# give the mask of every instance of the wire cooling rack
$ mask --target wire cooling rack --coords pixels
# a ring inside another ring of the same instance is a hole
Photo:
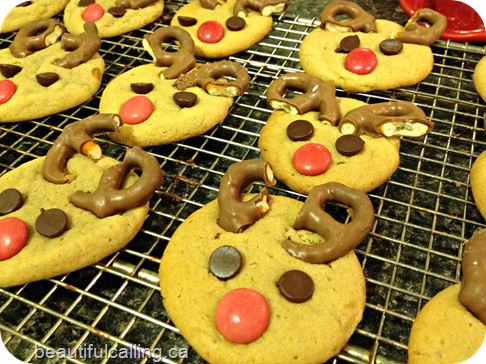
[[[300,70],[298,52],[302,39],[319,24],[317,19],[290,18],[283,15],[275,19],[271,33],[255,46],[230,58],[247,66],[252,79],[248,92],[238,98],[224,122],[203,135],[178,143],[146,149],[158,159],[165,175],[164,184],[152,199],[150,212],[141,231],[124,249],[85,269],[52,279],[0,290],[0,327],[3,341],[12,354],[21,360],[33,363],[126,363],[127,359],[90,358],[40,359],[37,349],[69,349],[82,355],[89,346],[131,350],[129,363],[205,363],[174,327],[163,306],[158,285],[158,264],[171,235],[187,216],[216,197],[221,177],[229,165],[241,160],[260,157],[257,141],[261,130],[272,111],[266,105],[265,91],[272,80],[285,73]],[[440,41],[433,46],[435,64],[432,74],[417,85],[384,92],[348,94],[338,90],[338,96],[355,98],[371,103],[395,99],[414,101],[436,123],[432,133],[421,139],[402,139],[399,168],[389,181],[369,194],[375,208],[376,222],[369,236],[356,250],[367,280],[367,303],[363,320],[343,351],[328,363],[402,363],[407,361],[407,344],[412,323],[418,311],[436,293],[460,280],[460,264],[464,242],[477,229],[486,226],[473,201],[469,181],[469,170],[475,159],[486,147],[482,116],[486,108],[473,87],[472,76],[475,65],[485,54],[485,49],[474,45]],[[174,13],[185,1],[167,1],[164,16],[155,23],[126,35],[103,40],[101,54],[107,63],[102,86],[93,99],[80,106],[52,116],[27,122],[0,125],[0,175],[46,153],[65,125],[97,113],[101,93],[111,80],[129,69],[153,61],[140,44],[142,36],[168,24]],[[105,154],[121,160],[126,149],[103,136],[97,139]],[[279,183],[270,193],[305,199]],[[337,219],[346,219],[345,209],[326,205]],[[2,34],[0,48],[6,48],[13,40],[13,34]],[[182,349],[181,358],[171,358],[169,348]],[[154,350],[151,358],[143,355],[142,348]]]

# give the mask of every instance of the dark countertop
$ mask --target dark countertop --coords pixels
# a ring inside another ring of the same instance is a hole
[[[405,25],[409,18],[400,6],[399,0],[348,0],[356,3],[365,10],[378,18],[394,21],[402,25]],[[286,13],[288,16],[295,17],[299,16],[305,18],[311,19],[315,17],[318,18],[325,6],[333,0],[290,0],[290,5]]]

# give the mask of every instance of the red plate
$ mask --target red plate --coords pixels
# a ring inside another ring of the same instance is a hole
[[[448,23],[448,27],[441,37],[441,39],[449,39],[453,41],[466,42],[486,42],[486,35],[485,26],[479,14],[471,7],[463,2],[450,0],[400,0],[401,6],[410,17],[418,10],[422,8],[430,8],[446,16]]]

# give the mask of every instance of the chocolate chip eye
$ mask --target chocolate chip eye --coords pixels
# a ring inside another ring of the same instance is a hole
[[[178,20],[181,26],[186,27],[188,27],[196,24],[197,23],[197,19],[190,17],[182,16],[178,16]]]
[[[359,48],[360,44],[360,40],[358,36],[354,35],[355,36],[348,36],[344,38],[341,40],[339,48],[337,48],[335,52],[340,53],[349,53],[353,50]]]
[[[62,210],[58,209],[49,209],[47,210],[41,209],[41,214],[37,218],[35,224],[36,230],[42,235],[47,237],[52,238],[59,236],[65,231],[67,230],[67,223],[68,223],[66,214]]]
[[[36,74],[36,78],[38,82],[38,83],[45,87],[48,87],[53,84],[59,80],[59,76],[57,73],[49,72],[49,73]]]
[[[246,21],[242,18],[238,16],[234,16],[227,19],[226,24],[227,28],[232,31],[238,31],[242,30],[245,26],[246,25]]]
[[[120,7],[113,7],[108,10],[108,11],[113,17],[118,18],[122,17],[125,15],[126,11],[124,8]]]
[[[287,134],[289,138],[293,141],[304,141],[308,140],[313,136],[314,130],[313,124],[306,120],[301,119],[293,122],[287,127]]]
[[[189,108],[195,105],[197,101],[197,95],[191,92],[186,92],[182,91],[184,92],[178,92],[173,95],[173,98],[176,104],[182,108]]]
[[[242,266],[242,259],[241,255],[237,249],[231,246],[221,246],[214,251],[211,256],[209,262],[209,267],[212,274],[220,280],[225,281],[235,277],[240,271]]]
[[[18,66],[9,64],[0,64],[0,71],[5,78],[9,78],[13,77],[22,70],[22,68]]]
[[[383,54],[388,55],[395,55],[401,52],[403,45],[401,41],[397,39],[386,39],[380,43],[380,50]]]
[[[151,83],[131,83],[131,87],[132,91],[138,94],[146,94],[152,91],[154,87],[155,86]]]
[[[279,289],[280,293],[289,301],[295,303],[302,303],[308,300],[313,296],[314,288],[314,284],[312,279],[309,275],[302,271],[298,270],[291,270],[284,273],[280,278],[276,284]]]
[[[337,139],[335,146],[337,150],[341,155],[346,156],[353,156],[360,153],[364,146],[365,142],[359,136],[352,134],[347,134],[349,135],[344,135]]]
[[[78,4],[78,7],[88,7],[90,5],[95,3],[95,0],[80,0]]]
[[[11,188],[7,189],[0,193],[0,216],[8,214],[17,210],[21,208],[24,202],[22,196],[18,190]]]

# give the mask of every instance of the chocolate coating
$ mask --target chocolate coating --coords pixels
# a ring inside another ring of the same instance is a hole
[[[88,7],[90,5],[95,3],[95,0],[80,0],[78,4],[78,7]]]
[[[59,36],[64,33],[64,28],[56,19],[39,19],[28,24],[21,28],[18,32],[9,48],[14,57],[19,58],[24,58],[30,55],[34,52],[45,48],[49,46],[47,40],[53,33]]]
[[[417,10],[405,27],[405,31],[397,34],[397,39],[404,43],[416,44],[429,46],[439,39],[446,29],[447,27],[447,20],[445,16],[431,9],[425,8]],[[425,21],[432,25],[429,27],[424,27],[419,24],[420,21]]]
[[[246,25],[246,21],[242,18],[238,16],[234,16],[227,19],[226,24],[227,28],[232,31],[238,31],[242,30],[245,26]]]
[[[67,230],[67,225],[68,223],[66,214],[62,210],[58,209],[51,209],[45,210],[41,209],[41,213],[37,218],[35,224],[36,229],[38,233],[42,235],[50,238],[54,238],[60,236],[63,232]]]
[[[173,95],[173,98],[176,104],[182,108],[189,108],[195,105],[197,101],[197,95],[191,92],[187,92],[183,91],[182,92],[178,92]]]
[[[37,80],[42,86],[47,87],[53,84],[59,80],[59,76],[57,73],[51,72],[47,72],[49,73],[45,73],[37,74],[36,77]]]
[[[401,41],[397,39],[386,39],[380,43],[380,50],[383,54],[388,55],[395,55],[401,52],[403,45]]]
[[[209,265],[211,273],[220,280],[225,281],[230,279],[236,276],[240,272],[242,265],[242,259],[241,255],[237,249],[231,246],[223,246],[216,249],[212,254],[209,261]]]
[[[312,279],[309,275],[302,271],[298,270],[291,270],[284,273],[280,278],[276,284],[280,292],[288,301],[296,303],[302,303],[308,300],[312,297],[314,290],[314,283]]]
[[[5,78],[9,78],[13,77],[17,74],[22,70],[22,67],[14,65],[8,64],[0,64],[0,71]]]
[[[335,146],[337,150],[341,155],[348,156],[353,156],[361,152],[364,146],[365,142],[358,136],[353,134],[344,135],[337,139]]]
[[[130,88],[131,86],[132,91],[133,91],[138,94],[146,94],[152,91],[154,87],[153,83],[131,83]]]
[[[288,8],[290,0],[237,0],[233,12],[235,16],[247,16],[249,12],[253,11],[258,12],[262,15],[267,16],[271,16],[277,9],[279,5],[284,5],[283,9],[278,11],[286,11]]]
[[[178,20],[181,26],[188,27],[196,24],[197,23],[197,19],[195,18],[183,16],[178,16]]]
[[[301,119],[292,122],[287,128],[287,136],[293,141],[304,141],[308,140],[313,136],[314,130],[313,124],[306,120]]]
[[[355,49],[359,48],[360,44],[360,40],[358,36],[354,35],[355,36],[348,36],[344,38],[341,40],[339,48],[335,49],[337,53],[348,53]]]
[[[375,22],[376,18],[367,12],[358,5],[354,3],[346,1],[337,0],[328,4],[324,9],[320,15],[320,19],[321,23],[320,27],[324,29],[327,23],[350,28],[355,32],[362,31],[367,33],[370,32],[377,32],[377,28]],[[350,16],[352,20],[341,22],[336,19],[337,16],[342,14],[346,14]]]
[[[17,210],[22,207],[24,202],[22,196],[19,191],[13,188],[9,188],[11,189],[7,189],[0,193],[0,216],[8,214]]]
[[[113,17],[118,18],[122,17],[126,14],[126,10],[124,8],[120,7],[113,7],[108,10],[108,11]]]

